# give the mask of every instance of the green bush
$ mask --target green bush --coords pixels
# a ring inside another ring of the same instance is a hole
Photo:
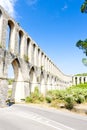
[[[85,97],[82,95],[78,95],[77,99],[76,100],[77,103],[80,104],[84,102],[85,101]]]
[[[47,103],[51,103],[52,101],[52,97],[50,96],[46,96],[46,99]]]
[[[25,102],[28,103],[32,103],[32,101],[33,101],[31,97],[26,97]]]
[[[66,101],[65,105],[65,109],[66,108],[70,110],[73,109],[74,103],[74,99],[72,95],[67,95],[65,98],[65,103]]]
[[[44,101],[44,96],[43,95],[39,93],[39,91],[38,87],[35,87],[35,89],[33,93],[30,93],[32,94],[28,97],[26,97],[25,102],[30,103],[39,103]]]

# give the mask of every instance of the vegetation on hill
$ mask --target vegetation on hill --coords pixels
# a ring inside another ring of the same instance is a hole
[[[77,74],[74,76],[87,76],[87,73],[83,73],[81,74]]]

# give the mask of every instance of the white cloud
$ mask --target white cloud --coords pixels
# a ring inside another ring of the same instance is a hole
[[[36,4],[38,0],[27,0],[28,4],[31,6]]]
[[[63,8],[61,9],[64,10],[65,10],[69,7],[65,4]]]
[[[0,5],[11,15],[9,16],[15,17],[15,13],[16,13],[14,9],[15,4],[17,0],[0,0]]]

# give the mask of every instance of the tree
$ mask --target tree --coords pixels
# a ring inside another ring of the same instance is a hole
[[[87,57],[87,39],[83,40],[85,41],[79,40],[76,44],[76,45],[78,48],[83,50],[83,54],[84,52]],[[83,58],[82,61],[85,66],[87,66],[87,59],[85,58]]]
[[[79,40],[76,44],[76,45],[78,48],[83,50],[83,54],[84,52],[87,57],[87,39],[83,40],[85,41]]]
[[[87,13],[87,0],[85,0],[83,4],[82,4],[80,9],[82,13]]]
[[[85,41],[79,40],[76,44],[76,45],[78,48],[83,50],[83,54],[84,52],[87,57],[87,39],[83,40]],[[85,0],[83,4],[82,4],[80,9],[81,11],[81,13],[87,13],[87,0]],[[87,59],[85,58],[83,58],[82,61],[85,66],[87,66]]]

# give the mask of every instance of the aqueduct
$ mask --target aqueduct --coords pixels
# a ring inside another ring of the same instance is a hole
[[[11,64],[13,66],[14,74],[14,79],[12,90],[13,88],[12,98],[15,98],[16,103],[21,101],[21,99],[25,99],[25,97],[29,96],[30,93],[33,92],[35,87],[38,86],[40,92],[45,95],[48,90],[58,89],[62,89],[72,85],[72,76],[69,76],[62,73],[59,69],[52,61],[42,50],[35,42],[21,27],[18,23],[14,21],[14,19],[10,17],[6,11],[0,6],[0,104],[4,105],[7,97],[8,85],[8,81],[7,83],[8,77],[8,69]]]

